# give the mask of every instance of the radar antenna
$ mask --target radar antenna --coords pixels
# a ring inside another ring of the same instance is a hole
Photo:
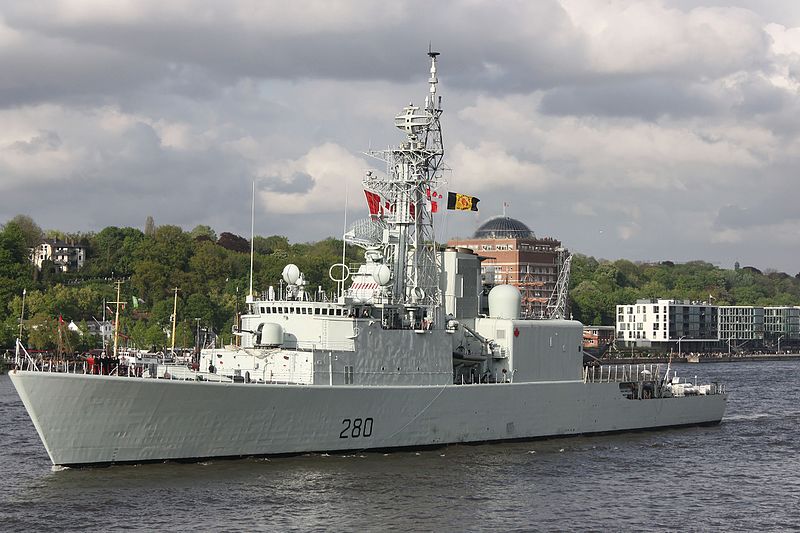
[[[369,155],[386,162],[386,174],[369,171],[363,179],[364,187],[381,196],[381,220],[386,226],[382,243],[384,261],[392,271],[392,285],[387,295],[390,303],[408,309],[417,309],[429,320],[435,320],[441,299],[439,283],[440,267],[434,235],[430,198],[441,182],[440,168],[444,154],[440,117],[442,113],[441,99],[438,95],[437,59],[440,54],[429,47],[430,68],[429,89],[422,109],[412,103],[407,106],[395,118],[395,126],[407,136],[398,146],[380,151],[368,151]]]

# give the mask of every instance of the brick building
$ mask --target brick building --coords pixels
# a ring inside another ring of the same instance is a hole
[[[523,315],[534,318],[546,316],[548,302],[555,288],[559,273],[560,257],[566,257],[560,241],[550,238],[537,238],[531,230],[521,221],[505,216],[496,216],[485,221],[471,238],[457,238],[449,241],[447,246],[465,247],[473,250],[481,256],[486,258],[482,263],[483,285],[510,284],[519,287],[522,294]]]

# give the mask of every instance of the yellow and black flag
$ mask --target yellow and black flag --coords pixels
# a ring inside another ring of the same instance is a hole
[[[448,192],[448,196],[447,209],[452,210],[457,210],[478,211],[478,206],[479,198],[458,193]]]

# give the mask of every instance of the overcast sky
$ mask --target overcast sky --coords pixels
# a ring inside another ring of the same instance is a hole
[[[397,143],[402,137],[392,119],[408,102],[423,103],[427,88],[429,41],[440,52],[439,71],[448,172],[446,189],[480,197],[479,214],[445,213],[438,218],[437,237],[467,236],[509,202],[508,214],[528,224],[538,236],[556,237],[573,251],[610,259],[687,261],[700,258],[730,269],[734,262],[796,274],[800,269],[800,197],[796,175],[800,158],[800,3],[795,0],[586,0],[390,2],[348,1],[63,1],[45,2],[0,1],[0,223],[24,212],[46,229],[93,232],[109,225],[143,227],[148,214],[159,224],[210,225],[216,230],[249,235],[251,182],[258,179],[256,233],[306,241],[341,235],[347,189],[350,220],[367,214],[360,179],[374,163],[361,151]]]

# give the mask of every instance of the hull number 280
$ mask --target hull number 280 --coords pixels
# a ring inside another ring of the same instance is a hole
[[[350,438],[358,438],[362,437],[366,438],[372,436],[373,422],[373,418],[356,418],[354,419],[346,418],[342,420],[342,425],[343,429],[340,433],[339,438],[345,439]]]

